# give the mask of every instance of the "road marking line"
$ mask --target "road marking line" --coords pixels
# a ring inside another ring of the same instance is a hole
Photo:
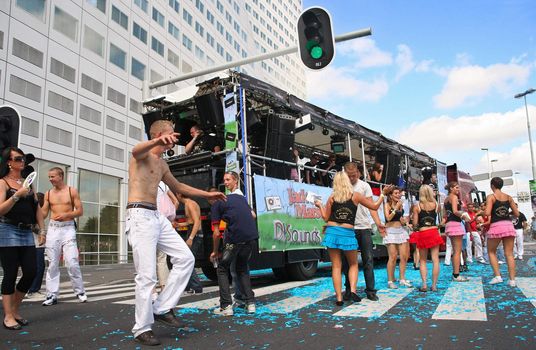
[[[305,281],[301,281],[287,282],[282,284],[278,284],[270,286],[254,289],[255,297],[258,297],[282,291],[297,287],[314,283],[325,278],[311,280]],[[219,306],[219,297],[218,297],[208,299],[190,303],[178,305],[179,308],[189,308],[206,309],[206,310],[215,308],[215,307]]]
[[[518,277],[517,276],[516,281],[517,286],[532,304],[536,307],[536,278],[522,277]]]
[[[135,305],[135,299],[128,299],[130,300],[126,300],[113,302],[113,304],[131,305]],[[218,290],[219,289],[218,286],[211,286],[207,287],[204,287],[203,290],[203,294],[213,292]],[[191,295],[187,294],[183,294],[181,297],[181,301],[184,298],[188,298],[194,296],[193,294]],[[198,296],[200,295],[198,294],[194,294]]]
[[[378,301],[374,301],[364,298],[361,302],[353,304],[335,313],[334,316],[354,317],[373,318],[380,317],[404,298],[413,291],[413,288],[400,288],[398,289],[391,289],[379,290],[377,291]]]
[[[451,282],[449,287],[433,315],[431,319],[461,320],[472,321],[487,321],[486,306],[481,277],[471,277],[468,282]]]
[[[294,296],[269,304],[261,307],[266,310],[273,313],[277,313],[281,314],[290,313],[303,308],[309,305],[313,304],[333,295],[334,291],[330,288],[328,288],[323,290],[319,293],[314,296]],[[304,295],[311,294],[307,292],[306,288],[299,288],[301,289],[294,292],[301,295],[302,291]]]
[[[136,291],[132,290],[131,292],[122,293],[118,293],[110,295],[107,295],[99,297],[93,297],[90,295],[88,295],[88,302],[93,302],[111,299],[117,298],[134,296]],[[60,302],[73,303],[79,303],[79,301],[77,297],[73,298],[75,299],[67,300],[63,299],[59,299]]]

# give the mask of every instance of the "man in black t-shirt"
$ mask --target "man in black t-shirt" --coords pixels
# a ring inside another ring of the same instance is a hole
[[[227,201],[219,201],[213,204],[211,211],[211,217],[213,222],[223,220],[227,224],[223,239],[224,246],[222,256],[218,264],[217,271],[220,299],[220,307],[214,310],[215,315],[230,316],[234,315],[229,282],[229,270],[232,262],[235,261],[236,271],[239,280],[243,290],[243,298],[246,304],[246,313],[255,313],[256,311],[254,300],[254,294],[252,290],[248,265],[252,253],[256,246],[256,242],[259,237],[255,221],[250,208],[244,196],[236,193],[232,193],[227,196]],[[220,235],[219,228],[215,225],[213,236],[213,251],[209,257],[213,261],[217,258],[220,241]]]
[[[190,130],[190,134],[192,138],[190,142],[185,146],[185,153],[188,154],[203,152],[204,151],[217,152],[221,151],[221,147],[218,143],[215,137],[204,133],[204,131],[197,125],[193,125]]]
[[[304,182],[308,184],[322,185],[322,179],[319,171],[307,168],[308,167],[314,168],[318,168],[319,163],[320,159],[319,155],[315,154],[313,154],[310,159],[310,161],[304,164],[306,168],[305,167],[304,174]]]
[[[523,245],[524,231],[528,225],[526,216],[523,213],[519,212],[519,217],[513,217],[513,221],[514,227],[516,231],[516,236],[514,246],[514,259],[522,260],[523,258],[524,250]],[[517,202],[516,205],[517,207]]]

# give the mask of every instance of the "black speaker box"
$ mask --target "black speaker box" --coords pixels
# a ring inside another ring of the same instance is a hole
[[[194,99],[200,120],[200,124],[202,129],[206,129],[210,127],[215,126],[223,125],[224,121],[223,108],[220,100],[214,92],[209,94],[199,96]]]
[[[289,117],[274,115],[269,115],[268,117],[267,134],[265,146],[265,156],[278,159],[292,162],[294,161],[293,156],[292,149],[294,145],[295,137],[294,133],[295,121],[293,118]]]

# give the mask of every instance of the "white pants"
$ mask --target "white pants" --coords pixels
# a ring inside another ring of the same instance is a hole
[[[160,288],[163,288],[166,284],[169,274],[169,269],[167,263],[167,255],[161,251],[159,249],[157,252],[157,275],[158,281]]]
[[[480,236],[478,232],[472,231],[474,232],[468,232],[469,236],[467,240],[467,258],[468,262],[472,262],[473,260],[472,250],[472,246],[474,243],[475,251],[475,259],[479,260],[482,259],[483,255],[482,246],[482,241]],[[473,239],[473,241],[470,240],[471,236]]]
[[[126,232],[129,242],[132,247],[133,258],[136,272],[135,315],[135,324],[132,330],[135,337],[144,332],[150,330],[154,321],[154,314],[164,314],[176,306],[182,294],[186,287],[193,269],[195,260],[193,255],[183,239],[176,233],[168,219],[162,215],[158,211],[138,208],[127,209],[126,220]],[[151,297],[152,291],[156,284],[156,255],[157,249],[168,255],[173,266],[164,289],[153,303]]]
[[[523,238],[524,233],[524,229],[516,229],[516,235],[514,247],[514,256],[521,257],[523,256],[524,252],[523,244],[524,236]]]
[[[47,296],[54,296],[57,298],[59,294],[60,276],[59,264],[62,253],[72,285],[75,294],[80,294],[85,293],[78,257],[79,253],[76,240],[76,233],[74,225],[74,221],[65,222],[61,222],[50,220],[46,238],[45,253],[49,260],[49,264],[46,275],[46,288]]]

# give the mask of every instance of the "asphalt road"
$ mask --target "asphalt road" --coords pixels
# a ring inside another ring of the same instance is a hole
[[[376,280],[380,302],[364,301],[358,304],[347,303],[342,307],[335,306],[329,268],[321,269],[311,281],[279,282],[267,271],[254,272],[253,283],[257,298],[257,314],[249,315],[239,308],[233,317],[214,316],[211,311],[218,302],[217,285],[205,279],[205,294],[182,297],[176,312],[188,327],[179,330],[156,324],[153,329],[163,345],[155,348],[182,349],[392,349],[533,349],[536,341],[536,245],[530,244],[524,261],[518,261],[518,287],[486,284],[492,276],[490,265],[473,264],[465,275],[471,279],[469,283],[454,283],[450,281],[451,267],[441,265],[439,292],[420,293],[416,288],[387,289],[385,263],[380,261],[376,267]],[[0,330],[0,348],[5,349],[133,349],[142,347],[134,341],[130,331],[134,320],[134,273],[132,265],[82,267],[89,299],[88,303],[80,304],[73,294],[64,269],[62,272],[62,291],[58,305],[41,307],[41,299],[28,299],[23,302],[22,315],[32,323],[21,331]],[[410,267],[406,276],[418,287],[420,279],[419,273]],[[501,268],[503,277],[507,276],[504,264]],[[360,289],[364,286],[360,272]]]

